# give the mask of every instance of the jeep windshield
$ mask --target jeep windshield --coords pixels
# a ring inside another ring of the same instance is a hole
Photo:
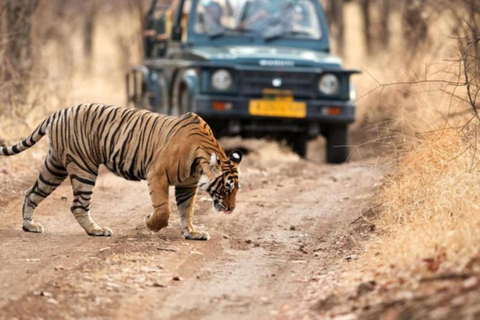
[[[322,36],[319,18],[312,0],[199,0],[194,10],[194,32],[198,34],[207,35],[211,38],[216,38],[225,36],[244,37],[259,37],[268,42],[279,38],[288,39],[319,40]]]

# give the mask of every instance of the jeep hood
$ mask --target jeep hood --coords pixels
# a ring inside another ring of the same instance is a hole
[[[341,68],[341,60],[337,57],[331,55],[327,53],[306,49],[272,46],[220,46],[216,47],[196,47],[189,50],[188,54],[189,58],[198,61],[206,61],[216,63],[230,63],[240,65],[260,66],[281,68],[286,67],[314,67],[334,69]]]

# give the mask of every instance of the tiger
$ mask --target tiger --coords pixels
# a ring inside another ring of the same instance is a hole
[[[73,202],[70,210],[82,228],[91,236],[112,236],[112,230],[107,227],[101,227],[91,217],[90,208],[100,165],[104,165],[108,170],[125,179],[133,181],[147,180],[153,211],[145,217],[146,228],[156,232],[168,226],[170,214],[169,197],[169,186],[175,186],[175,199],[179,213],[181,233],[186,240],[210,240],[209,232],[196,230],[193,223],[194,209],[198,190],[204,190],[211,196],[214,210],[231,214],[235,208],[237,193],[240,189],[239,178],[239,167],[243,154],[237,150],[232,151],[228,156],[215,138],[209,125],[196,113],[187,113],[179,117],[163,115],[146,110],[93,103],[78,105],[61,110],[50,115],[26,138],[15,145],[6,147],[0,147],[0,156],[10,156],[18,154],[30,148],[47,134],[50,139],[48,153],[35,183],[25,192],[22,211],[24,232],[44,233],[44,227],[33,219],[34,210],[46,198],[69,176],[73,192]]]

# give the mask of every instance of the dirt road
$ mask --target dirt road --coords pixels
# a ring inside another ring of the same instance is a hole
[[[209,231],[212,239],[207,242],[186,241],[181,236],[175,207],[171,198],[173,212],[169,227],[156,234],[144,228],[143,219],[151,210],[146,183],[127,182],[106,172],[99,177],[91,214],[100,225],[111,227],[115,235],[110,238],[94,238],[86,235],[69,212],[72,193],[67,182],[37,208],[36,218],[45,228],[45,234],[24,233],[21,229],[21,196],[17,195],[2,209],[0,217],[0,319],[80,318],[99,319],[298,319],[310,305],[304,301],[320,277],[324,279],[349,254],[348,243],[342,243],[341,236],[345,228],[361,211],[382,178],[382,170],[372,164],[355,162],[339,166],[331,166],[298,159],[295,155],[280,152],[277,145],[267,144],[260,151],[250,153],[242,164],[242,187],[236,211],[231,215],[214,212],[206,194],[200,194],[195,221],[199,228]]]

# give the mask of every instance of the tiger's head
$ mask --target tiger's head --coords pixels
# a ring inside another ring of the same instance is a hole
[[[226,161],[221,161],[215,153],[212,153],[208,170],[202,174],[199,184],[201,189],[209,193],[213,201],[213,206],[216,211],[222,211],[228,214],[234,211],[236,204],[236,195],[240,188],[239,179],[239,165],[242,159],[242,153],[239,151],[232,151]]]

